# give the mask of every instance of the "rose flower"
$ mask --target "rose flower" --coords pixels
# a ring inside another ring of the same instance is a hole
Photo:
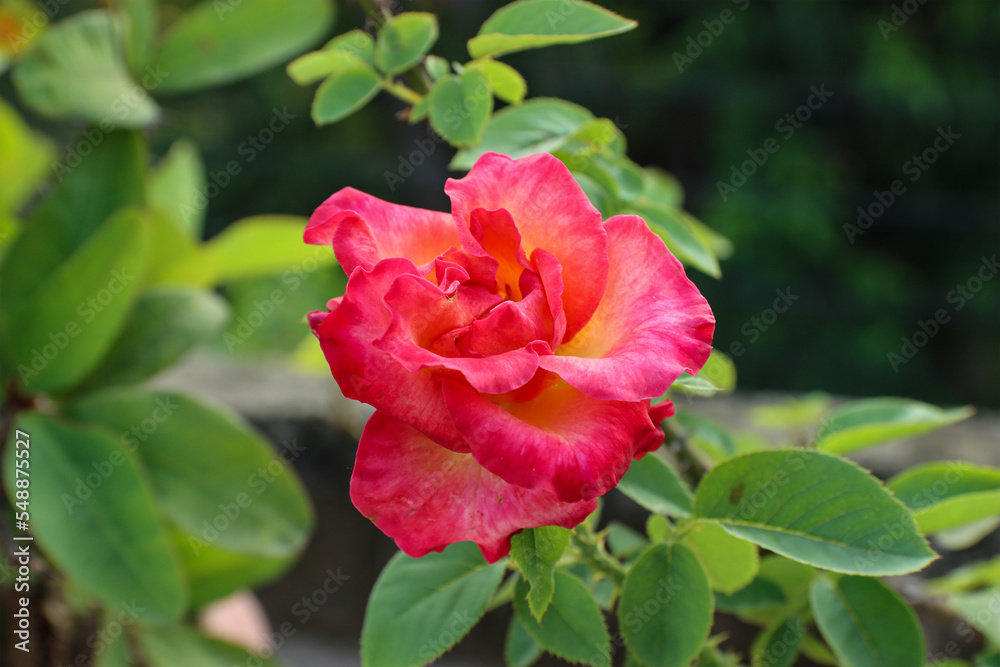
[[[453,202],[451,214],[395,205],[346,187],[329,198],[314,213],[303,236],[308,243],[332,246],[349,279],[344,296],[329,301],[329,312],[315,311],[308,318],[343,394],[376,407],[360,439],[350,490],[354,505],[407,553],[418,557],[464,539],[476,542],[489,562],[508,554],[511,535],[525,528],[548,525],[574,527],[596,508],[596,499],[617,485],[632,461],[663,444],[660,422],[674,412],[670,401],[651,406],[684,370],[696,374],[709,356],[715,319],[707,303],[660,238],[637,216],[619,215],[604,221],[564,165],[548,153],[518,159],[488,152],[463,179],[448,181],[444,189]]]

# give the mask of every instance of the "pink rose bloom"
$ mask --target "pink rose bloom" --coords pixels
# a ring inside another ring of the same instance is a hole
[[[452,202],[451,214],[391,204],[346,187],[319,206],[304,233],[306,243],[332,246],[349,279],[344,296],[328,302],[329,312],[311,312],[309,320],[343,394],[376,407],[361,437],[349,493],[356,507],[411,556],[419,557],[458,541],[473,540],[491,563],[509,553],[511,535],[524,528],[551,525],[573,528],[596,508],[596,499],[617,485],[633,460],[660,446],[665,438],[658,424],[674,412],[670,401],[651,406],[684,370],[695,374],[708,358],[715,323],[711,310],[678,261],[639,216],[619,215],[604,222],[563,163],[547,153],[516,160],[492,152],[482,156],[467,176],[444,186]]]

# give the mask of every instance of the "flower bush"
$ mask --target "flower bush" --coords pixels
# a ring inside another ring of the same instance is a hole
[[[717,278],[733,244],[683,209],[682,185],[668,173],[630,160],[622,127],[573,103],[529,95],[524,77],[501,59],[509,53],[618,35],[637,23],[584,0],[517,0],[497,10],[468,42],[468,62],[432,55],[440,26],[430,12],[400,12],[391,0],[359,0],[370,21],[287,63],[287,73],[297,85],[318,84],[311,113],[319,126],[347,118],[383,91],[404,104],[397,117],[434,133],[418,145],[455,147],[450,213],[394,205],[346,187],[332,196],[311,217],[255,216],[236,221],[205,243],[205,207],[262,149],[263,130],[236,146],[236,159],[208,176],[194,143],[181,138],[156,158],[153,137],[185,116],[164,110],[165,98],[262,73],[317,44],[328,34],[336,9],[329,0],[206,0],[161,8],[154,0],[131,0],[77,12],[61,2],[0,1],[0,60],[25,111],[82,128],[63,152],[21,120],[21,109],[0,101],[0,608],[15,641],[0,643],[1,663],[120,666],[275,665],[272,654],[299,629],[284,623],[255,652],[211,636],[195,621],[219,600],[274,579],[291,566],[310,538],[314,512],[293,467],[303,448],[292,441],[277,451],[237,416],[190,397],[142,384],[201,343],[234,351],[273,345],[281,319],[303,361],[331,370],[344,394],[376,407],[359,442],[350,495],[357,507],[400,546],[371,590],[359,647],[364,667],[419,667],[454,647],[486,613],[511,605],[503,659],[513,667],[528,667],[545,653],[595,667],[789,667],[797,661],[856,667],[924,667],[931,657],[914,606],[954,618],[963,645],[946,644],[950,667],[990,667],[1000,663],[1000,572],[994,559],[930,578],[924,570],[943,551],[973,547],[1000,524],[1000,469],[968,463],[925,462],[882,481],[844,456],[957,423],[973,413],[899,398],[863,399],[835,407],[822,395],[754,411],[753,418],[782,434],[776,443],[735,432],[688,409],[680,399],[733,391],[735,366],[712,345],[714,315],[685,272]],[[736,644],[718,631],[719,611],[759,630],[753,643]],[[646,520],[621,523],[602,503],[615,497]],[[304,318],[275,316],[279,302],[313,308],[328,305]],[[385,178],[390,189],[430,153],[424,150]],[[271,140],[292,116],[275,108],[266,129]],[[903,596],[894,576],[916,572]]]

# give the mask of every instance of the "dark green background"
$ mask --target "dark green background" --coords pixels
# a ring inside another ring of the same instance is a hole
[[[718,315],[717,348],[742,343],[747,351],[737,359],[741,388],[828,391],[851,395],[899,394],[937,402],[1000,406],[1000,278],[994,275],[959,312],[947,294],[974,276],[983,260],[1000,252],[1000,133],[1000,4],[991,0],[928,0],[897,30],[884,37],[878,22],[891,20],[894,3],[802,0],[733,2],[606,1],[602,4],[640,22],[638,30],[602,41],[511,55],[503,59],[526,74],[530,96],[561,96],[617,121],[629,140],[629,155],[641,165],[658,165],[674,173],[688,190],[688,209],[735,242],[736,254],[724,263],[721,281],[690,271]],[[307,116],[313,89],[295,87],[279,68],[248,81],[199,94],[163,100],[168,115],[152,137],[161,154],[176,136],[194,136],[212,173],[237,159],[244,171],[210,203],[207,230],[209,236],[237,218],[266,211],[308,215],[329,193],[348,185],[400,203],[446,209],[443,187],[451,151],[442,144],[392,193],[385,180],[428,134],[426,125],[412,127],[392,117],[403,105],[385,95],[345,122],[317,130]],[[501,2],[402,2],[402,10],[430,10],[440,14],[442,38],[434,52],[454,60],[468,60],[464,42]],[[772,136],[781,148],[724,203],[715,184]],[[899,178],[907,189],[852,245],[843,228]],[[950,320],[896,373],[887,358],[942,307]],[[273,108],[286,107],[297,117],[251,163],[238,146],[269,123]],[[940,128],[950,128],[961,137],[914,183],[902,167],[912,156],[931,146]],[[776,122],[805,102],[811,86],[823,86],[834,95],[790,138],[775,129]],[[735,17],[680,73],[674,59],[725,9]],[[778,289],[800,297],[764,331],[754,323],[773,303]],[[363,18],[355,2],[341,7],[335,33],[359,26]],[[295,308],[321,308],[326,298],[303,289]],[[281,338],[290,346],[302,331]],[[7,76],[0,85],[9,99]]]

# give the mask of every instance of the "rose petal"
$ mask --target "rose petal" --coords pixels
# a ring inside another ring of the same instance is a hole
[[[563,299],[564,287],[562,279],[562,268],[557,258],[549,252],[538,247],[532,252],[531,262],[535,267],[539,275],[546,297],[550,315],[553,323],[552,346],[554,350],[565,338],[567,326],[567,320],[563,305]]]
[[[553,328],[553,319],[549,310],[549,303],[539,277],[533,272],[525,271],[520,280],[525,295],[521,301],[505,301],[492,309],[489,314],[476,320],[469,325],[467,333],[458,340],[457,345],[463,356],[479,357],[499,354],[524,347],[535,341],[544,341],[551,346],[554,341]]]
[[[359,268],[352,273],[344,296],[338,307],[317,323],[315,331],[332,372],[344,395],[369,404],[416,427],[440,444],[456,451],[468,451],[468,447],[454,426],[442,398],[438,381],[426,372],[409,372],[390,355],[374,346],[373,341],[384,333],[389,326],[391,315],[383,303],[383,296],[398,277],[418,273],[410,259],[389,259],[381,262],[370,271]]]
[[[592,205],[567,168],[556,158],[548,154],[538,154],[517,160],[495,153],[485,153],[467,175],[459,180],[450,179],[444,188],[452,201],[452,211],[460,226],[470,225],[474,209],[507,210],[521,236],[522,250],[530,256],[534,248],[542,248],[552,253],[562,266],[562,278],[565,288],[563,303],[567,320],[567,339],[584,326],[599,304],[607,281],[608,263],[608,245],[600,214]]]
[[[488,562],[496,562],[509,552],[511,535],[524,528],[554,525],[573,528],[596,508],[596,500],[565,504],[546,491],[526,489],[511,485],[484,469],[468,454],[455,453],[437,445],[417,430],[379,410],[368,421],[360,441],[350,489],[351,498],[355,506],[410,556],[420,557],[459,541],[473,541],[479,546]]]
[[[398,257],[410,259],[417,267],[426,264],[452,247],[459,247],[460,241],[454,219],[447,213],[397,205],[387,202],[350,188],[344,188],[327,199],[312,215],[304,233],[304,242],[319,245],[329,245],[333,243],[338,226],[356,217],[367,223],[377,255],[371,265],[381,259]],[[357,216],[345,215],[347,211],[354,212]],[[338,259],[346,268],[346,264],[338,255]],[[350,275],[354,267],[345,270]]]
[[[611,265],[607,287],[599,308],[584,328],[570,341],[558,347],[555,354],[540,361],[542,367],[555,372],[589,396],[600,399],[633,401],[661,396],[683,371],[696,373],[709,357],[715,320],[708,303],[686,276],[680,263],[639,217],[624,215],[611,218],[605,224],[608,234]]]
[[[521,237],[509,212],[503,209],[492,211],[478,208],[471,211],[468,230],[464,225],[458,225],[459,234],[465,249],[473,255],[493,258],[498,264],[495,281],[497,292],[506,299],[520,300],[523,294],[520,288],[520,278],[525,269],[530,267],[527,257],[521,246]]]
[[[446,404],[457,428],[469,444],[473,456],[488,470],[511,484],[554,492],[564,503],[599,497],[615,486],[627,470],[637,446],[645,444],[658,428],[650,421],[647,405],[640,402],[601,401],[588,397],[565,383],[549,387],[528,402],[496,404],[461,383],[443,380],[442,389]]]
[[[449,295],[433,284],[416,276],[400,276],[386,294],[384,301],[393,314],[386,332],[375,341],[375,346],[386,352],[407,369],[415,372],[424,369],[447,369],[459,372],[478,391],[489,393],[502,393],[526,384],[537,371],[539,354],[552,354],[547,343],[537,341],[515,350],[484,357],[461,357],[445,356],[442,352],[449,350],[451,341],[438,345],[437,339],[447,333],[451,337],[458,328],[469,326],[481,315],[500,302],[500,297],[480,287],[459,287],[454,295]]]
[[[656,427],[655,432],[649,435],[645,441],[638,443],[634,455],[635,460],[641,459],[644,455],[657,449],[662,445],[665,439],[665,435],[662,429],[662,421],[674,415],[674,405],[670,400],[666,400],[656,405],[652,405],[648,407],[650,418],[652,422]],[[649,402],[644,400],[644,404]]]

